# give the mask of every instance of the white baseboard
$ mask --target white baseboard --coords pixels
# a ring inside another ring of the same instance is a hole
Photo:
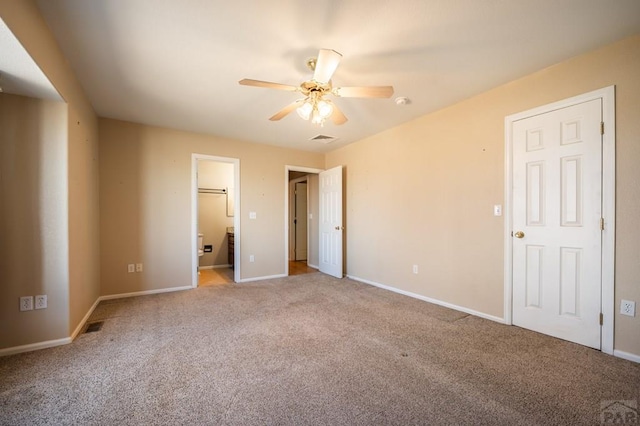
[[[638,355],[618,350],[614,350],[613,353],[614,356],[631,361],[638,363],[640,363],[640,355]]]
[[[170,292],[180,291],[193,289],[193,286],[184,286],[182,287],[178,287],[150,290],[136,292],[108,295],[100,296],[98,301],[117,299],[132,297]]]
[[[271,279],[287,277],[287,275],[283,274],[280,274],[276,275],[258,277],[241,279],[242,280],[238,281],[240,283],[244,283],[249,282],[266,280]]]
[[[308,262],[307,266],[315,269],[319,270],[319,266],[310,264]]]
[[[72,341],[75,340],[75,339],[83,328],[89,318],[101,300],[99,296],[94,303],[80,322],[70,337]]]
[[[198,270],[205,270],[220,269],[229,268],[232,266],[229,264],[224,264],[220,265],[214,265],[200,266],[199,265]]]
[[[2,349],[0,349],[0,356],[6,356],[25,352],[29,352],[68,344],[72,342],[71,336],[66,338],[46,341],[30,344]]]
[[[25,345],[0,349],[0,356],[4,356],[43,349],[71,343],[80,333],[90,316],[101,301],[147,295],[192,289],[194,287],[188,286],[183,287],[178,287],[162,289],[119,294],[100,296],[91,307],[70,336],[65,338],[41,342]]]
[[[446,302],[435,299],[418,294],[410,292],[386,285],[354,276],[350,275],[347,275],[348,278],[367,284],[387,290],[424,301],[445,307],[479,317],[504,324],[505,322],[504,318],[501,318],[471,309],[463,307]]]

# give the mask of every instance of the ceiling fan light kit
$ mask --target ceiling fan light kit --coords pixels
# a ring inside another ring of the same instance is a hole
[[[331,116],[333,112],[333,106],[331,101],[322,99],[320,92],[312,92],[303,102],[301,106],[296,109],[299,116],[303,119],[308,121],[310,119],[313,124],[317,124],[323,126],[325,120]]]
[[[323,126],[326,119],[331,118],[332,122],[337,125],[345,124],[347,117],[329,100],[323,97],[329,94],[340,97],[388,98],[392,96],[394,91],[392,86],[354,87],[343,87],[333,88],[331,78],[335,72],[342,57],[341,53],[328,49],[320,49],[317,59],[313,57],[307,61],[307,65],[314,73],[312,79],[302,83],[299,87],[257,80],[247,79],[240,80],[239,84],[243,85],[299,92],[304,95],[305,99],[299,99],[288,105],[271,117],[270,121],[278,121],[290,113],[295,109],[301,118],[318,125]]]

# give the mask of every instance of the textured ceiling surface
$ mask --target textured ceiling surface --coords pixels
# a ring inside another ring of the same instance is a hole
[[[317,0],[313,2],[294,0],[263,1],[169,0],[38,0],[38,5],[99,116],[313,151],[324,152],[371,135],[585,52],[640,32],[640,0],[480,0]],[[297,85],[312,76],[304,63],[322,48],[334,49],[344,56],[333,78],[334,86],[394,85],[395,93],[391,99],[333,98],[350,120],[340,127],[328,122],[322,128],[300,119],[295,112],[276,123],[267,118],[299,97],[298,93],[242,86],[237,81],[247,78]],[[329,144],[308,140],[320,133],[338,138]],[[394,97],[403,95],[411,100],[409,105],[397,106]]]

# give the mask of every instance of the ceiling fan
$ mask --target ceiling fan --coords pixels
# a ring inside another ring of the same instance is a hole
[[[315,124],[323,125],[326,119],[330,118],[334,124],[339,125],[344,124],[348,119],[332,102],[324,97],[329,94],[340,97],[381,98],[390,98],[394,91],[393,86],[345,87],[333,87],[331,79],[342,57],[341,53],[328,49],[321,49],[317,58],[308,59],[307,65],[314,73],[312,79],[305,81],[298,86],[288,85],[258,80],[248,79],[239,80],[239,84],[249,86],[277,89],[301,93],[304,97],[293,102],[285,107],[270,118],[271,121],[277,121],[286,116],[295,109],[303,120],[310,120]]]

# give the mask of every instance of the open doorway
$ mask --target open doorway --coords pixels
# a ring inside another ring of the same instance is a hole
[[[239,234],[239,215],[235,213],[239,208],[239,159],[192,154],[192,233],[194,245],[193,256],[193,272],[192,287],[228,284],[239,280],[238,238]]]
[[[317,271],[319,249],[318,238],[319,197],[318,186],[318,173],[322,170],[290,166],[286,166],[286,188],[286,238],[285,261],[287,275],[298,275]]]

